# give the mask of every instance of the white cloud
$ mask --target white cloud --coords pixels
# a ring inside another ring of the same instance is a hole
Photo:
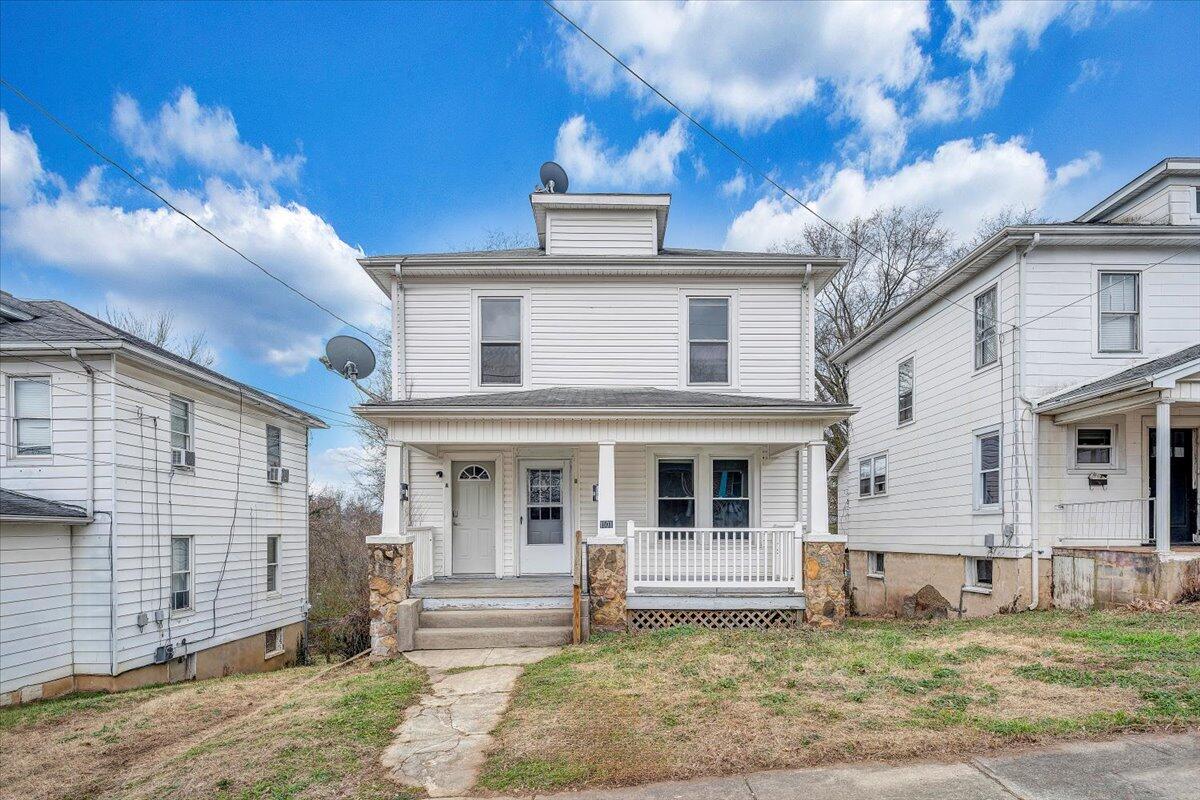
[[[962,139],[944,143],[930,157],[917,160],[888,175],[872,179],[859,168],[849,167],[827,174],[823,180],[805,190],[793,190],[827,218],[837,221],[868,214],[876,209],[894,206],[927,207],[942,211],[942,223],[960,237],[969,237],[981,219],[1009,208],[1041,208],[1049,195],[1097,166],[1099,156],[1093,152],[1051,171],[1041,154],[1030,150],[1019,136],[1003,142],[989,136],[980,140]],[[776,195],[762,198],[735,219],[726,234],[725,248],[736,250],[763,250],[799,237],[805,227],[818,221],[788,198]]]
[[[11,127],[7,113],[0,109],[0,207],[18,206],[30,201],[34,197],[39,185],[45,178],[36,144],[28,130],[14,131]]]
[[[722,195],[732,198],[740,197],[746,191],[748,183],[745,173],[739,170],[735,175],[720,185],[719,189]]]
[[[310,483],[312,491],[317,492],[326,489],[354,490],[355,486],[354,476],[357,471],[357,466],[363,457],[364,451],[361,446],[337,446],[314,453],[310,465]]]
[[[1109,72],[1111,67],[1099,58],[1088,58],[1080,61],[1078,75],[1068,88],[1070,92],[1075,92],[1087,84],[1097,82]]]
[[[676,180],[680,156],[687,149],[689,142],[684,121],[678,117],[664,132],[647,131],[629,151],[621,152],[606,142],[601,132],[582,115],[575,115],[561,125],[556,138],[555,158],[566,170],[574,187],[592,190],[603,188],[631,190],[646,186],[653,187],[671,184]]]
[[[11,148],[6,116],[0,129],[5,137],[2,183],[5,188],[4,224],[0,234],[6,264],[15,259],[55,267],[98,283],[106,296],[118,296],[136,309],[172,310],[183,333],[203,331],[216,348],[230,348],[285,372],[301,371],[320,352],[322,340],[343,325],[247,264],[181,216],[163,207],[133,207],[111,193],[107,173],[96,167],[74,186],[42,168],[36,144],[28,134],[11,134],[19,146]],[[210,177],[197,188],[180,188],[151,177],[160,192],[210,229],[285,280],[359,326],[377,326],[387,321],[379,292],[355,261],[363,253],[343,241],[329,223],[302,204],[278,200],[272,191],[249,186],[235,187],[219,177]],[[41,190],[31,190],[40,178]]]
[[[281,180],[296,181],[305,159],[300,154],[278,157],[268,146],[252,147],[242,141],[232,113],[224,107],[200,105],[193,89],[184,86],[173,101],[164,103],[152,119],[145,118],[137,101],[125,93],[118,95],[114,103],[112,118],[115,131],[130,152],[153,166],[168,167],[180,160],[213,173],[233,176],[265,187]]]

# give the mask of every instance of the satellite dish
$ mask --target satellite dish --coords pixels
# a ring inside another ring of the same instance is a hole
[[[567,193],[569,182],[565,170],[558,164],[552,161],[547,161],[540,168],[539,176],[541,184],[551,193]]]
[[[375,355],[369,346],[357,338],[344,335],[339,335],[330,339],[326,347],[326,366],[350,380],[364,379],[372,373],[376,365]]]

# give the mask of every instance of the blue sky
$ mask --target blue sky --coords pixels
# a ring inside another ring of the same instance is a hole
[[[458,250],[482,243],[489,230],[532,234],[527,197],[542,161],[553,157],[566,165],[575,189],[673,192],[669,245],[764,249],[798,234],[812,219],[737,167],[731,157],[635,86],[540,3],[406,4],[31,4],[9,1],[0,6],[0,73],[240,247],[359,325],[382,324],[385,298],[363,279],[353,258],[362,253]],[[758,4],[686,6],[575,2],[563,9],[773,176],[837,219],[891,204],[934,206],[957,234],[968,236],[978,218],[1007,206],[1035,207],[1051,218],[1070,218],[1164,156],[1200,153],[1200,3]],[[185,330],[207,330],[222,371],[260,386],[333,408],[346,408],[356,393],[311,360],[339,324],[298,301],[168,213],[6,90],[0,90],[0,284],[18,296],[62,298],[94,313],[110,306],[173,311]],[[327,484],[345,481],[344,457],[355,442],[349,429],[335,427],[314,437],[314,475]]]

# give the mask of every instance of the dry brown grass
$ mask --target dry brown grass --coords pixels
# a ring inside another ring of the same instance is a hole
[[[378,666],[352,665],[306,683],[321,671],[316,668],[300,668],[107,695],[73,696],[0,711],[0,796],[36,800],[87,798],[396,798],[397,789],[382,782],[377,759],[402,713],[424,685],[423,673],[405,660]]]
[[[717,632],[682,630],[606,638],[531,666],[522,680],[480,785],[501,792],[581,786],[610,785],[862,760],[893,761],[945,757],[1021,742],[1193,725],[1200,721],[1200,612],[1181,610],[1163,614],[1029,614],[973,622],[932,624],[854,622],[839,631]]]

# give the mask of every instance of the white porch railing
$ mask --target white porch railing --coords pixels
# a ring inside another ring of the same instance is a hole
[[[413,578],[414,584],[434,577],[434,560],[433,531],[432,527],[420,526],[422,527],[409,527],[408,532],[413,538]]]
[[[1128,500],[1109,500],[1061,504],[1057,506],[1061,514],[1062,534],[1059,541],[1064,545],[1103,546],[1138,545],[1150,542],[1150,514],[1153,507],[1153,499],[1141,498]]]
[[[627,525],[626,546],[627,592],[634,595],[640,589],[654,588],[749,589],[784,589],[802,592],[802,530],[799,525],[789,528],[638,528],[632,521]]]

